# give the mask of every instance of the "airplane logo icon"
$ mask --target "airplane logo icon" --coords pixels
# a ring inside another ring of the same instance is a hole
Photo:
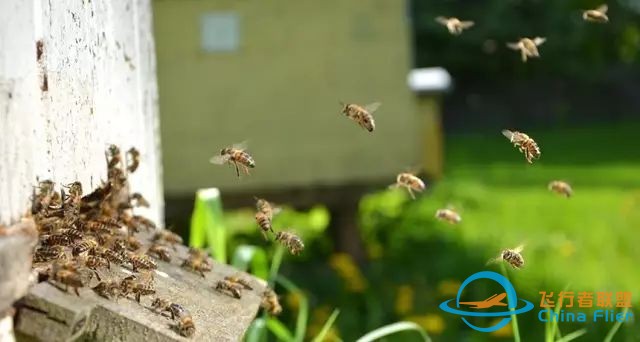
[[[495,306],[507,306],[507,304],[501,301],[506,297],[506,293],[501,294],[495,294],[488,298],[483,301],[465,302],[460,302],[459,304],[467,305],[471,308],[476,309],[482,309],[489,308]]]

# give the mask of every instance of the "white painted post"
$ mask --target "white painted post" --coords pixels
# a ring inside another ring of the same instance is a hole
[[[142,152],[142,164],[130,180],[132,190],[142,193],[151,203],[151,208],[140,213],[157,222],[162,222],[163,210],[154,45],[152,30],[151,0],[1,0],[0,5],[0,225],[14,225],[29,209],[29,197],[37,179],[51,179],[59,184],[80,180],[86,192],[94,188],[106,177],[104,150],[112,142],[125,149],[134,146]]]

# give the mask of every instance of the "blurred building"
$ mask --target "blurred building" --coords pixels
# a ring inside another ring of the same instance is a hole
[[[412,52],[406,4],[402,1],[327,1],[293,0],[277,2],[164,0],[154,2],[166,199],[184,198],[191,202],[196,188],[220,187],[226,206],[250,205],[252,195],[281,196],[293,205],[305,205],[316,201],[341,203],[352,195],[359,197],[361,190],[393,183],[398,172],[410,169],[424,169],[429,176],[437,176],[441,169],[439,123],[439,110],[436,97],[417,97],[408,86],[407,78],[412,67]],[[246,140],[257,164],[251,175],[238,180],[232,167],[211,165],[208,160],[222,148]],[[383,104],[375,114],[376,130],[370,134],[342,115],[340,101],[364,104],[379,101]]]

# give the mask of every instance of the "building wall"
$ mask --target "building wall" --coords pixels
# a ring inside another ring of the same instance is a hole
[[[414,96],[407,87],[406,77],[410,67],[409,29],[404,1],[369,0],[355,1],[326,0],[248,1],[159,0],[154,2],[155,33],[157,45],[165,186],[168,195],[190,195],[199,187],[217,186],[225,190],[271,189],[291,186],[322,185],[338,185],[350,182],[393,181],[397,172],[421,165],[424,119],[418,111]],[[229,52],[205,53],[200,46],[200,15],[209,12],[236,13],[239,19],[239,48]],[[257,165],[250,176],[238,181],[232,168],[208,164],[209,158],[223,147],[245,140],[249,141],[249,152],[253,154]],[[340,114],[340,101],[364,104],[381,100],[382,106],[375,115],[377,128],[371,135]]]
[[[133,189],[142,193],[151,201],[152,209],[142,213],[157,221],[163,218],[163,204],[159,150],[157,93],[151,4],[149,0],[59,0],[53,1],[31,0],[1,0],[0,5],[0,224],[12,224],[28,211],[30,194],[38,179],[51,179],[62,185],[79,179],[87,193],[106,179],[105,148],[112,142],[127,149],[135,145],[143,154],[141,167],[130,178]]]

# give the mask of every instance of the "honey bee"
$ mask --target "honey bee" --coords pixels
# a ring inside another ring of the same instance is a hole
[[[135,172],[139,166],[140,162],[140,153],[136,148],[132,147],[127,151],[126,158],[127,156],[127,171],[131,173]]]
[[[98,248],[98,242],[95,240],[91,239],[87,239],[73,245],[72,250],[72,255],[75,257],[83,253],[93,251],[97,246]]]
[[[120,282],[114,279],[106,281],[101,281],[94,287],[91,289],[98,295],[107,299],[116,299],[116,300],[120,297],[121,289]]]
[[[32,202],[32,214],[35,214],[50,206],[49,205],[54,201],[54,197],[58,194],[54,191],[55,183],[50,180],[44,180],[39,182],[37,187],[39,191],[37,193],[34,191]]]
[[[379,102],[375,102],[364,106],[362,106],[355,104],[349,104],[341,103],[342,107],[342,113],[346,116],[354,121],[361,127],[365,129],[370,132],[373,132],[375,128],[375,122],[373,117],[373,113],[377,111],[382,104]]]
[[[268,239],[267,233],[269,232],[274,233],[272,226],[271,220],[268,215],[263,212],[256,212],[255,217],[256,221],[261,230],[261,232],[265,240],[269,240]]]
[[[536,142],[526,134],[517,131],[503,130],[502,134],[509,139],[510,142],[514,144],[514,146],[518,148],[519,151],[523,153],[528,163],[533,163],[533,159],[537,159],[541,156],[541,152]]]
[[[137,239],[133,236],[128,236],[126,241],[126,245],[127,249],[131,251],[135,251],[141,248],[142,247],[142,243]]]
[[[82,227],[85,231],[89,231],[94,233],[95,234],[105,233],[110,234],[112,231],[113,226],[103,222],[97,221],[87,221],[82,223]]]
[[[134,206],[138,207],[142,207],[149,208],[150,204],[141,194],[136,192],[137,193],[133,193],[130,197],[130,200]]]
[[[156,257],[161,260],[166,262],[170,262],[171,260],[171,253],[168,247],[160,244],[154,243],[149,248],[147,252],[148,255],[151,255]]]
[[[583,19],[586,21],[600,23],[606,23],[610,20],[606,14],[608,10],[608,5],[604,4],[595,9],[587,10],[583,11]]]
[[[127,260],[131,263],[133,272],[137,272],[139,268],[140,269],[149,270],[153,270],[157,269],[157,264],[150,257],[146,255],[138,254],[131,252],[127,252]]]
[[[131,294],[135,294],[135,300],[140,303],[141,296],[151,295],[155,294],[155,287],[153,283],[153,278],[148,275],[143,275],[145,276],[138,278],[134,274],[123,279],[120,285],[120,291],[125,297]]]
[[[72,242],[69,236],[61,234],[56,234],[52,235],[45,235],[41,236],[41,244],[44,246],[68,246],[72,244]]]
[[[122,265],[125,261],[123,254],[101,246],[98,246],[91,251],[92,255],[100,256],[105,259],[109,262],[109,268],[111,263],[114,263],[118,265]]]
[[[195,255],[191,255],[186,259],[185,259],[181,266],[182,267],[196,272],[200,274],[204,279],[205,275],[204,272],[208,272],[212,270],[212,267],[206,259]]]
[[[224,277],[224,280],[234,284],[237,284],[247,290],[253,290],[253,287],[246,280],[241,278],[237,275],[233,275],[235,276],[228,276]]]
[[[564,196],[568,198],[569,197],[571,197],[573,192],[571,187],[567,182],[561,181],[556,180],[549,183],[548,188],[549,190]]]
[[[283,245],[288,248],[291,254],[295,255],[299,255],[304,249],[304,245],[301,239],[296,235],[290,232],[282,231],[278,231],[275,236],[276,241],[278,241]]]
[[[149,219],[139,215],[132,215],[130,223],[131,223],[136,227],[142,227],[147,231],[156,229],[157,228],[154,222]],[[130,228],[132,224],[127,224]]]
[[[161,229],[163,230],[158,230],[154,235],[152,239],[152,241],[157,242],[165,242],[173,245],[178,244],[182,244],[183,240],[181,236],[167,229]]]
[[[209,256],[207,251],[206,250],[193,247],[189,247],[189,249],[188,253],[190,257],[195,258],[205,259],[206,260]]]
[[[161,298],[155,298],[152,304],[153,310],[160,313],[167,312],[171,315],[171,319],[178,319],[177,329],[179,333],[183,336],[188,337],[192,336],[195,332],[195,326],[193,322],[192,318],[190,314],[185,308],[180,305]]]
[[[474,25],[474,21],[462,21],[457,18],[453,17],[448,18],[440,16],[434,19],[439,23],[447,27],[448,31],[453,35],[457,35],[461,34],[464,29],[468,29]]]
[[[106,154],[105,152],[108,168],[109,170],[114,169],[116,169],[116,166],[122,162],[122,155],[119,147],[113,144],[108,147]]]
[[[34,263],[44,262],[52,260],[62,259],[66,258],[65,248],[61,246],[43,246],[36,248],[34,254],[34,258],[33,259]]]
[[[235,144],[230,147],[223,148],[220,152],[220,155],[212,156],[209,161],[214,164],[221,165],[227,163],[234,166],[236,171],[237,176],[239,179],[240,175],[239,168],[241,168],[246,175],[249,175],[249,168],[255,168],[255,163],[253,158],[245,151],[247,146],[246,142],[244,142],[239,144]]]
[[[268,232],[274,233],[272,226],[272,220],[274,215],[280,212],[280,208],[275,207],[269,202],[260,198],[256,198],[256,207],[258,211],[255,216],[256,221],[261,229],[263,235],[266,240]]]
[[[450,207],[444,209],[440,209],[436,211],[435,217],[440,220],[445,221],[451,224],[457,224],[461,222],[462,220],[461,216],[454,209]]]
[[[215,289],[220,292],[224,293],[238,299],[242,298],[241,297],[241,285],[230,281],[225,279],[226,280],[221,280],[216,283],[216,285]]]
[[[73,264],[69,263],[65,263],[55,262],[51,268],[50,279],[58,283],[65,285],[64,291],[67,292],[69,287],[72,287],[77,296],[80,296],[78,289],[79,288],[84,286],[81,275]]]
[[[92,255],[89,255],[85,257],[84,262],[85,266],[90,269],[98,271],[96,270],[100,268],[108,269],[110,265],[109,261],[101,257]]]
[[[414,191],[421,192],[425,190],[425,185],[423,181],[418,177],[411,173],[407,172],[397,174],[396,182],[388,187],[394,189],[395,188],[402,187],[406,189],[410,195],[412,199],[416,199]]]
[[[506,262],[514,268],[519,269],[523,267],[525,262],[521,254],[524,248],[524,245],[520,245],[513,249],[506,249],[502,250],[499,256],[491,260],[487,263],[493,263],[502,261]]]
[[[512,43],[507,43],[508,47],[514,50],[520,50],[521,54],[522,61],[526,62],[528,57],[532,58],[536,58],[540,57],[537,47],[544,43],[546,40],[546,38],[536,37],[532,39],[528,38],[521,38],[518,42]]]
[[[265,310],[271,315],[278,315],[282,312],[282,308],[279,302],[277,294],[271,289],[267,288],[263,293],[262,297],[261,306]]]

